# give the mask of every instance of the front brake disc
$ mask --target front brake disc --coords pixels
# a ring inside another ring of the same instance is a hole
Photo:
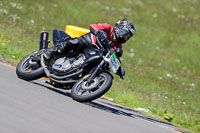
[[[97,87],[99,83],[99,78],[95,77],[97,78],[94,78],[90,84],[87,83],[87,81],[84,81],[81,86],[83,90],[91,90]]]

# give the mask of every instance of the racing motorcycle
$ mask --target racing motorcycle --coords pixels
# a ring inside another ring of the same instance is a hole
[[[55,87],[62,89],[71,89],[71,97],[75,100],[81,102],[88,102],[98,98],[105,94],[112,86],[113,77],[111,73],[112,72],[116,74],[120,68],[121,64],[119,59],[120,53],[113,49],[111,43],[105,48],[97,36],[97,39],[99,46],[98,48],[85,48],[82,52],[78,52],[71,50],[65,53],[55,55],[47,62],[44,57],[43,51],[48,47],[48,31],[41,34],[43,39],[40,44],[40,49],[37,51],[31,53],[22,59],[18,64],[16,69],[16,73],[19,78],[28,81],[34,80],[38,79],[42,77],[47,77],[50,79],[48,83]],[[64,42],[71,37],[63,31],[55,30],[53,32],[53,45]],[[32,57],[36,55],[39,56],[40,61],[33,61]]]

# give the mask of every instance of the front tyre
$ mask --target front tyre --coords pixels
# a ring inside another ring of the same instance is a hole
[[[16,69],[16,73],[19,78],[27,81],[34,80],[39,78],[43,76],[44,76],[44,71],[40,64],[37,62],[31,62],[30,64],[30,57],[36,52],[33,52],[31,53],[22,59],[18,64]]]
[[[92,83],[90,84],[87,83],[87,79],[85,79],[83,78],[76,82],[76,83],[73,87],[71,93],[72,98],[77,101],[82,102],[88,102],[98,98],[107,92],[110,88],[112,84],[112,79],[113,79],[110,73],[106,73],[104,72],[102,73],[101,73],[93,79]]]

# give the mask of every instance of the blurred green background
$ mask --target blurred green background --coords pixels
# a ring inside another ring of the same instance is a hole
[[[18,62],[27,54],[38,49],[39,38],[40,32],[44,30],[50,32],[50,39],[52,39],[52,29],[64,30],[67,24],[88,28],[91,23],[100,23],[105,22],[113,25],[120,19],[127,18],[134,22],[137,30],[135,36],[132,38],[123,46],[124,52],[122,59],[122,64],[126,71],[126,75],[125,80],[121,80],[116,76],[114,83],[111,89],[106,95],[114,99],[114,102],[119,103],[134,108],[144,108],[150,110],[143,113],[148,115],[172,122],[179,127],[196,132],[200,132],[200,43],[200,0],[108,0],[46,0],[0,0],[0,57],[12,60]]]

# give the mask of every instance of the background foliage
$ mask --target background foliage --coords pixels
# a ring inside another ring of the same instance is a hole
[[[50,32],[54,29],[64,30],[66,24],[70,24],[88,28],[90,23],[97,23],[106,22],[113,25],[120,19],[127,18],[134,22],[137,30],[135,36],[123,46],[124,50],[124,54],[122,60],[127,73],[124,82],[117,77],[115,79],[114,86],[106,95],[113,98],[115,102],[135,108],[144,108],[148,109],[147,114],[170,121],[176,124],[180,127],[188,129],[192,131],[200,132],[200,80],[200,44],[199,46],[200,38],[200,7],[200,0],[194,0],[133,0],[58,0],[35,0],[34,2],[29,0],[0,0],[0,57],[18,61],[31,51],[38,49],[39,36],[40,32],[44,30]]]

